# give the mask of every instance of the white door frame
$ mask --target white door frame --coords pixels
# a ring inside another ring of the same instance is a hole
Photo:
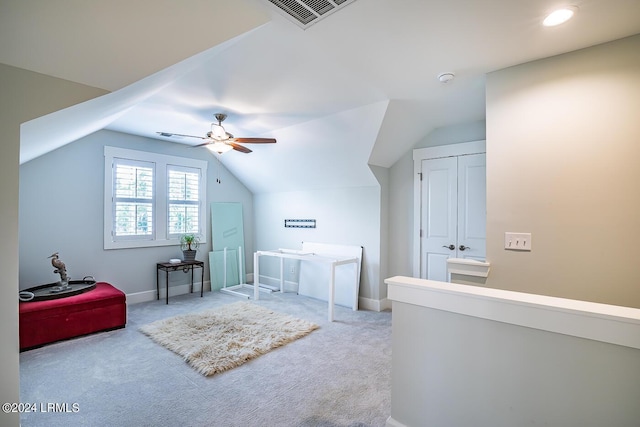
[[[482,153],[486,153],[486,140],[479,140],[470,142],[445,145],[415,149],[413,150],[414,170],[414,218],[413,241],[413,277],[420,277],[421,237],[420,239],[421,219],[421,179],[420,179],[422,160]]]

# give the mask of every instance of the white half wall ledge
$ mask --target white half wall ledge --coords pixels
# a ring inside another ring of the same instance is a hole
[[[490,270],[490,263],[479,261],[473,259],[449,258],[447,262],[448,273],[456,274],[487,278]]]
[[[434,281],[404,276],[396,276],[384,280],[388,287],[388,296],[389,300],[435,309],[526,327],[633,348],[640,349],[640,309],[510,291]]]

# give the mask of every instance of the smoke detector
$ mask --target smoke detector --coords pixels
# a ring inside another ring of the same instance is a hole
[[[452,72],[445,72],[438,75],[438,79],[440,82],[445,84],[453,80],[455,76],[456,75]]]

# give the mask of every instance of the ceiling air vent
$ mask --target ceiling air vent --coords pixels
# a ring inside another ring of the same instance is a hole
[[[263,0],[296,24],[305,29],[324,18],[349,4],[353,3],[356,0]]]

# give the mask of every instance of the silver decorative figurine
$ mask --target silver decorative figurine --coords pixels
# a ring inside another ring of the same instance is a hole
[[[51,263],[54,268],[54,273],[60,274],[59,286],[54,287],[51,292],[59,292],[70,289],[71,287],[68,282],[68,278],[65,264],[59,259],[58,252],[53,254],[48,258],[51,258]]]

